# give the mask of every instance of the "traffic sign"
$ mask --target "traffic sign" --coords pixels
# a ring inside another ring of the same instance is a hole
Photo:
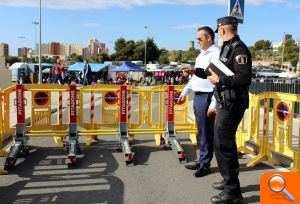
[[[115,92],[107,92],[104,97],[106,103],[110,105],[113,105],[117,103],[117,98],[118,100],[117,95]]]
[[[229,16],[233,16],[237,18],[238,22],[242,24],[244,19],[244,0],[229,0],[228,13]]]
[[[179,99],[179,98],[181,94],[181,92],[175,91],[175,98],[174,96],[175,104],[178,105],[183,105],[184,104],[186,99],[180,100]]]
[[[286,121],[289,117],[290,116],[290,112],[291,112],[289,107],[286,103],[282,102],[278,104],[276,110],[277,115],[278,119],[282,121]]]
[[[34,95],[34,101],[37,106],[43,106],[48,103],[49,97],[47,92],[46,92],[40,91],[42,92],[36,92]]]

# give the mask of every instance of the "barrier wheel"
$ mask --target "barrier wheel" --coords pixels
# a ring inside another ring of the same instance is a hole
[[[76,157],[72,156],[73,157],[69,157],[67,160],[68,168],[73,167],[75,166],[76,162]]]
[[[134,165],[134,161],[133,156],[132,154],[128,155],[125,155],[125,160],[126,166],[133,166]]]
[[[14,167],[16,160],[15,158],[7,158],[5,163],[4,168],[6,170],[8,170]]]
[[[186,156],[184,152],[182,152],[178,154],[178,158],[180,163],[186,163]]]

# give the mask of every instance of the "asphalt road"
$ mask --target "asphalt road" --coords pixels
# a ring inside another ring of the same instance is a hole
[[[135,154],[135,166],[126,167],[123,160],[123,154],[115,150],[116,137],[101,137],[99,142],[93,144],[89,147],[85,147],[83,138],[80,139],[82,152],[75,168],[68,169],[65,161],[66,155],[64,149],[56,147],[52,138],[30,138],[30,154],[24,158],[20,158],[14,169],[10,170],[9,175],[0,175],[0,204],[49,203],[61,203],[65,204],[82,203],[118,203],[134,204],[138,203],[153,204],[159,203],[166,204],[191,204],[195,203],[206,204],[210,203],[210,197],[219,192],[212,189],[211,183],[222,180],[214,158],[212,165],[212,173],[204,178],[193,178],[193,172],[186,169],[177,160],[173,151],[166,151],[161,147],[155,146],[154,135],[136,136],[133,146]],[[274,171],[271,167],[261,164],[253,168],[247,168],[246,163],[250,160],[246,154],[240,158],[240,178],[244,199],[243,203],[259,203],[259,183],[261,175],[267,171]],[[178,135],[187,156],[188,162],[193,162],[197,157],[197,147],[191,144],[187,135]],[[1,70],[0,79],[2,89],[10,84],[7,70]]]

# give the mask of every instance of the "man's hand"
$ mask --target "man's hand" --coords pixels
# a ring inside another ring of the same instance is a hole
[[[210,117],[216,114],[216,110],[212,109],[208,109],[207,113],[207,117]]]
[[[211,76],[208,76],[207,79],[213,84],[215,84],[219,82],[219,78],[217,74],[213,71],[210,69],[208,70],[211,72]]]
[[[185,96],[180,95],[177,102],[179,102],[185,100]]]

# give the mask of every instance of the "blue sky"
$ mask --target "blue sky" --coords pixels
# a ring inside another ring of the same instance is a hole
[[[190,40],[195,40],[197,27],[204,25],[208,25],[214,28],[216,27],[216,18],[227,15],[227,0],[42,0],[43,4],[42,31],[42,42],[49,43],[47,42],[56,41],[64,43],[74,43],[86,46],[90,38],[94,37],[105,43],[111,51],[113,50],[114,42],[118,37],[123,37],[127,40],[141,40],[152,36],[159,47],[164,47],[168,49],[179,49],[186,50]],[[294,39],[300,39],[300,30],[299,26],[300,12],[300,0],[245,0],[246,4],[245,9],[244,24],[239,26],[239,33],[241,37],[247,45],[253,45],[257,40],[266,39],[275,42],[281,41],[284,32],[292,34]],[[8,43],[10,46],[10,55],[17,55],[17,48],[22,46],[33,47],[35,39],[35,28],[32,22],[38,21],[39,15],[39,0],[0,0],[0,42]],[[148,29],[143,28],[147,25]],[[26,38],[19,38],[22,36]]]

